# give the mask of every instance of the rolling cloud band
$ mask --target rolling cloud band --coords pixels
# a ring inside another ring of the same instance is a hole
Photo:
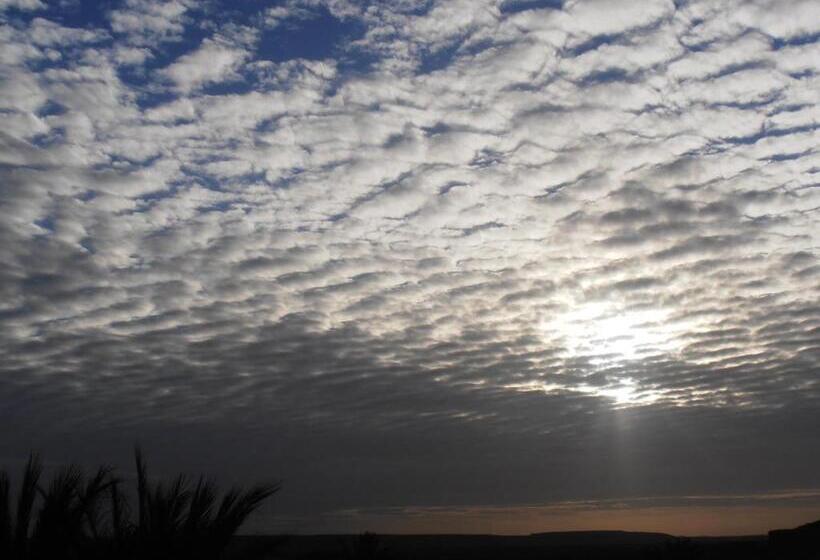
[[[650,495],[681,495],[820,488],[820,260],[818,121],[820,6],[816,1],[416,1],[292,0],[271,6],[129,0],[89,14],[87,4],[0,1],[0,422],[18,427],[0,452],[15,458],[31,443],[57,445],[68,432],[94,446],[154,432],[173,457],[172,440],[189,442],[190,459],[248,475],[277,468],[286,481],[282,509],[297,514],[393,506],[506,505]],[[252,465],[206,458],[214,441],[228,451],[255,448]]]

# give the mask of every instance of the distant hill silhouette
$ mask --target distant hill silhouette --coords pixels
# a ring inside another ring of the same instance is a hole
[[[576,531],[535,533],[530,535],[531,538],[536,539],[540,542],[547,543],[558,546],[570,546],[575,545],[598,546],[626,545],[637,546],[660,545],[675,541],[677,537],[664,533],[642,532],[616,531]]]
[[[688,560],[820,560],[820,520],[794,529],[773,531],[766,535],[729,537],[681,537],[663,533],[616,531],[580,531],[536,533],[524,536],[478,535],[372,535],[305,535],[285,537],[278,541],[276,558],[291,560],[345,559],[352,560],[542,560]],[[276,537],[236,537],[230,558],[249,558],[241,553]]]
[[[701,560],[715,559],[726,560],[787,560],[785,556],[772,556],[768,554],[766,536],[713,538],[683,538],[661,533],[614,531],[579,531],[571,532],[542,533],[524,536],[474,535],[370,535],[365,543],[361,535],[304,535],[287,537],[279,543],[277,558],[291,560],[347,559],[352,560],[626,560],[683,560],[691,558]],[[236,537],[234,551],[239,553],[255,545],[262,546],[265,540],[274,537]]]
[[[769,541],[770,549],[781,557],[795,558],[800,559],[820,559],[820,520],[803,525],[793,529],[788,529],[774,530],[769,532]]]

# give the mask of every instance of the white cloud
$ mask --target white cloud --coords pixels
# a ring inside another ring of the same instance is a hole
[[[102,30],[92,30],[86,29],[65,27],[43,18],[35,18],[29,26],[27,32],[32,42],[39,46],[47,46],[65,48],[72,45],[87,43],[97,43],[102,41],[109,37],[108,33]]]
[[[600,35],[619,34],[637,28],[644,27],[657,22],[662,18],[670,16],[674,12],[675,6],[671,0],[654,0],[638,3],[627,0],[569,0],[564,7],[566,27],[572,34],[593,35]]]
[[[114,50],[114,59],[117,64],[129,66],[136,66],[144,64],[146,60],[152,58],[152,54],[150,50],[146,48],[122,47]]]
[[[153,46],[160,42],[179,40],[184,30],[189,7],[186,1],[174,0],[163,2],[156,2],[152,0],[126,0],[123,7],[111,11],[109,15],[112,31],[126,35],[129,41],[135,44],[145,46]]]
[[[183,92],[189,92],[207,84],[234,79],[238,77],[236,70],[249,58],[250,53],[245,49],[226,42],[218,37],[204,40],[196,50],[180,57],[161,72],[174,83],[176,87]]]

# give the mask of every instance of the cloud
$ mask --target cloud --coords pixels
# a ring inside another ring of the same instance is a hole
[[[233,45],[217,37],[205,39],[197,49],[180,57],[162,71],[163,75],[170,79],[181,92],[189,92],[207,84],[217,83],[238,78],[237,69],[248,59],[249,54],[245,49]]]
[[[488,500],[508,504],[573,498],[592,488],[601,496],[711,492],[722,484],[769,490],[816,485],[816,442],[818,331],[817,48],[811,3],[794,2],[769,18],[764,3],[706,2],[627,4],[576,2],[517,10],[496,3],[388,2],[364,9],[354,2],[327,3],[331,18],[308,19],[323,6],[297,1],[272,10],[236,9],[217,19],[204,8],[129,0],[114,7],[105,21],[70,27],[40,13],[2,21],[2,165],[0,169],[0,352],[0,418],[52,443],[66,430],[107,437],[147,433],[210,444],[209,432],[231,450],[239,427],[267,461],[277,459],[259,443],[282,433],[282,456],[297,487],[307,490],[320,465],[335,464],[345,476],[373,482],[375,499],[357,485],[355,505],[387,506],[417,496],[418,504],[474,503],[499,471],[535,483],[530,489],[490,488]],[[280,59],[274,37],[283,28],[352,22],[363,32],[342,37],[333,57]],[[342,497],[308,499],[311,512],[344,510]],[[407,494],[378,476],[387,471],[407,477]],[[628,455],[637,460],[614,473],[600,468]],[[690,486],[666,471],[696,470]],[[738,468],[772,456],[757,471]],[[450,470],[443,479],[429,465]],[[298,449],[315,449],[322,462]]]
[[[112,31],[125,35],[130,43],[145,46],[152,46],[159,42],[176,41],[180,39],[185,28],[186,14],[189,9],[187,2],[175,0],[168,2],[153,2],[149,0],[128,0],[108,14]]]
[[[10,8],[14,8],[26,11],[32,11],[44,9],[47,6],[38,0],[2,0],[0,3],[0,10],[6,10]]]

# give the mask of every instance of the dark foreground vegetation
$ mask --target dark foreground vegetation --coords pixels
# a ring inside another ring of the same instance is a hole
[[[527,536],[454,535],[324,535],[284,537],[234,536],[247,517],[280,488],[278,484],[260,485],[247,489],[232,489],[221,495],[213,483],[201,477],[193,480],[181,475],[169,482],[151,482],[139,448],[135,453],[137,481],[128,486],[106,466],[89,475],[77,467],[62,468],[48,481],[43,480],[41,462],[32,455],[14,492],[8,474],[0,470],[0,560],[229,560],[252,559],[312,560],[331,559],[366,560],[527,560],[640,559],[647,560],[722,559],[765,560],[820,560],[820,521],[790,530],[771,531],[767,537],[681,538],[659,533],[597,532],[546,533]]]
[[[0,470],[0,559],[5,560],[131,560],[214,560],[222,558],[234,534],[248,516],[279,488],[279,484],[259,485],[246,490],[233,488],[220,496],[214,483],[201,477],[193,480],[181,475],[169,483],[152,482],[148,477],[146,464],[138,448],[135,453],[137,477],[135,488],[127,489],[110,468],[102,467],[90,476],[74,465],[61,469],[48,482],[43,481],[41,462],[37,456],[31,456],[25,465],[15,497],[8,473]],[[131,496],[136,496],[136,509],[129,504]]]

